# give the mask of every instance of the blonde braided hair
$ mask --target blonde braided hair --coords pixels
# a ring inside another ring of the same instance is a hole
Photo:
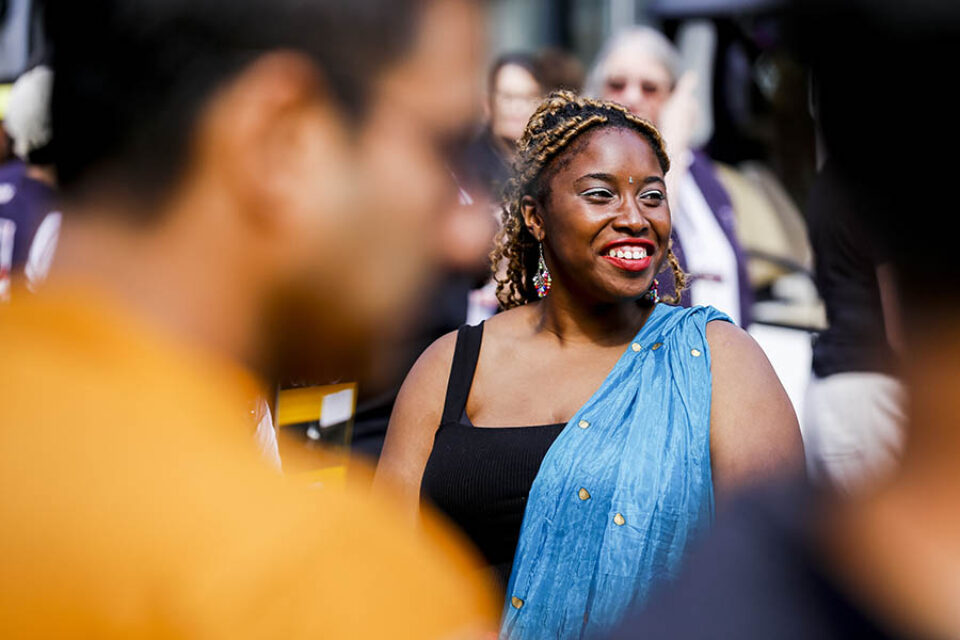
[[[589,129],[599,127],[617,127],[635,130],[649,141],[665,174],[669,169],[670,164],[661,135],[650,122],[635,115],[616,103],[582,97],[568,91],[556,91],[547,97],[532,116],[518,144],[513,176],[505,188],[502,212],[502,226],[490,256],[497,288],[497,297],[503,310],[519,306],[538,299],[532,278],[537,269],[539,244],[526,226],[522,214],[522,198],[529,195],[543,199],[551,176],[545,170],[576,138]],[[668,301],[676,304],[687,280],[672,250],[668,249],[667,260],[674,273],[677,294]]]

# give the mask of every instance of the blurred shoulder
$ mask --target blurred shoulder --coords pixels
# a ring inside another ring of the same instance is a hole
[[[421,527],[410,527],[388,494],[379,494],[354,485],[304,493],[299,511],[290,509],[291,529],[283,539],[297,538],[297,544],[284,544],[295,582],[305,580],[307,587],[292,595],[307,612],[317,602],[325,603],[316,617],[330,637],[389,637],[402,628],[413,637],[445,637],[493,628],[499,604],[477,561],[461,538],[443,523],[425,514]],[[311,514],[302,518],[304,510]]]
[[[829,619],[831,593],[819,575],[816,558],[811,552],[813,543],[803,525],[814,515],[815,499],[802,482],[789,480],[753,489],[741,495],[722,513],[710,535],[695,546],[676,580],[656,591],[646,605],[624,624],[614,638],[672,638],[686,640],[720,638],[777,638],[795,640],[813,637],[834,638]]]
[[[246,470],[254,480],[241,482],[230,488],[201,489],[195,500],[206,509],[206,517],[183,518],[191,535],[190,562],[181,575],[198,574],[211,577],[204,581],[203,602],[189,602],[205,615],[217,614],[211,623],[243,637],[395,637],[398,628],[411,637],[454,637],[468,629],[487,628],[495,618],[496,603],[475,567],[477,563],[457,536],[438,523],[412,528],[391,494],[370,491],[361,462],[351,461],[350,478],[309,485],[295,477],[268,477],[249,466]],[[191,599],[197,595],[191,591],[184,596]]]

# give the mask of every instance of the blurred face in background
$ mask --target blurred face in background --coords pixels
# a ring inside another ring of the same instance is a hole
[[[491,130],[496,137],[515,143],[522,135],[527,123],[537,107],[542,97],[542,89],[532,74],[521,66],[514,64],[506,64],[498,71],[491,99]]]
[[[662,108],[672,93],[673,80],[666,66],[659,61],[642,47],[627,43],[611,52],[604,66],[602,98],[622,104],[635,114],[658,125]]]
[[[344,154],[328,164],[327,180],[305,180],[302,197],[334,210],[331,219],[292,239],[304,256],[306,268],[297,273],[279,299],[271,334],[281,342],[274,347],[280,377],[347,378],[364,375],[363,365],[376,360],[376,356],[407,333],[437,272],[442,249],[440,242],[456,219],[448,214],[457,206],[458,191],[445,152],[452,142],[463,138],[477,117],[476,108],[481,102],[478,88],[483,56],[483,34],[475,25],[483,23],[477,7],[467,0],[432,1],[425,7],[418,34],[406,58],[387,71],[374,86],[367,112],[358,128],[347,136]]]

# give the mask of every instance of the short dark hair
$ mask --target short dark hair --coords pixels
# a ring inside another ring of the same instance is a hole
[[[325,82],[345,115],[361,119],[372,82],[408,50],[419,18],[420,0],[123,0],[55,0],[47,9],[47,28],[53,44],[54,85],[52,111],[58,179],[65,196],[78,197],[107,185],[136,195],[138,203],[157,205],[178,181],[185,166],[195,120],[212,93],[263,53],[283,49],[301,52],[311,57],[323,72]]]

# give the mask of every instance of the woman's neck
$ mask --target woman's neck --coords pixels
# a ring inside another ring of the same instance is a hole
[[[629,341],[646,321],[655,306],[632,300],[626,300],[614,303],[584,302],[555,287],[553,291],[537,305],[536,324],[535,331],[548,333],[557,337],[561,343],[587,343],[611,346],[624,344]]]

